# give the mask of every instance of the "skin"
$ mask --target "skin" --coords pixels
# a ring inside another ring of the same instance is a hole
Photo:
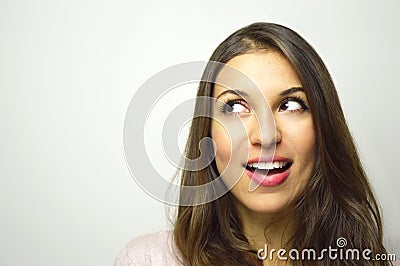
[[[291,88],[301,88],[302,84],[290,63],[281,55],[274,51],[267,51],[240,55],[228,61],[227,65],[237,69],[251,79],[258,88],[258,92],[237,87],[249,95],[243,97],[229,91],[229,88],[220,85],[216,85],[212,96],[222,102],[231,104],[228,112],[223,113],[221,109],[215,108],[214,115],[217,119],[212,122],[211,134],[216,146],[216,161],[217,167],[225,183],[232,184],[238,180],[231,190],[244,224],[246,234],[255,248],[263,248],[266,241],[264,235],[265,229],[273,219],[285,217],[291,212],[296,201],[308,182],[315,163],[314,147],[315,139],[312,115],[308,108],[308,103],[305,93],[299,89],[287,95],[281,93]],[[287,179],[280,185],[273,187],[258,187],[253,191],[249,191],[250,178],[244,171],[244,163],[251,159],[273,154],[287,158],[293,162]],[[284,231],[288,229],[289,220],[281,219],[268,236],[268,245],[279,248],[285,238]],[[296,100],[287,101],[288,97],[300,97],[306,106],[305,108]],[[238,120],[239,118],[245,130],[240,130]],[[266,108],[265,99],[271,108],[271,112]],[[231,100],[238,100],[242,102],[233,104]],[[265,98],[260,97],[260,92]]]

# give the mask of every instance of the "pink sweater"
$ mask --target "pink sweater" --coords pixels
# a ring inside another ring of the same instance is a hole
[[[158,232],[145,235],[136,238],[127,243],[127,244],[120,253],[115,262],[114,266],[131,266],[135,265],[156,266],[161,266],[165,265],[172,266],[182,265],[179,262],[179,257],[177,249],[173,242],[173,238],[172,231],[164,230]]]

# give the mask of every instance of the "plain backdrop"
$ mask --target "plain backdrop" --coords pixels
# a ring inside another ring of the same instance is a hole
[[[399,106],[400,18],[400,1],[343,0],[327,1],[250,0],[244,1],[101,1],[89,0],[51,1],[1,0],[0,5],[0,254],[0,266],[51,265],[67,266],[112,265],[123,245],[135,236],[169,227],[164,211],[164,206],[141,190],[130,175],[124,159],[122,135],[125,112],[135,92],[148,78],[167,67],[180,63],[196,60],[207,60],[216,46],[235,30],[256,21],[276,22],[290,27],[299,33],[314,46],[327,65],[336,84],[350,128],[358,146],[362,160],[383,210],[388,251],[400,254],[400,231],[398,155],[400,144]],[[166,160],[158,160],[159,165],[167,164]]]

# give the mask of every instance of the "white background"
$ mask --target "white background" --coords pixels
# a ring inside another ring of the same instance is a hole
[[[116,255],[126,242],[135,236],[168,227],[163,205],[144,193],[131,178],[124,159],[122,137],[123,123],[126,110],[136,89],[151,76],[169,66],[194,60],[207,60],[216,46],[235,30],[253,22],[262,21],[281,23],[297,31],[313,45],[325,61],[336,83],[347,119],[360,151],[361,157],[383,209],[388,250],[400,254],[400,231],[398,158],[400,127],[399,122],[400,70],[399,1],[337,1],[265,1],[145,1],[141,3],[133,1],[96,1],[92,0],[50,1],[2,0],[0,4],[0,260],[0,266],[51,265],[112,265]]]

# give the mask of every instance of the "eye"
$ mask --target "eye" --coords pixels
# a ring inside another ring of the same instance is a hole
[[[281,103],[279,107],[279,111],[298,112],[302,112],[309,109],[302,99],[296,97],[292,97],[286,99]]]
[[[222,110],[223,113],[248,113],[250,112],[249,108],[246,107],[246,103],[244,101],[240,100],[232,100],[227,102],[223,105]]]

